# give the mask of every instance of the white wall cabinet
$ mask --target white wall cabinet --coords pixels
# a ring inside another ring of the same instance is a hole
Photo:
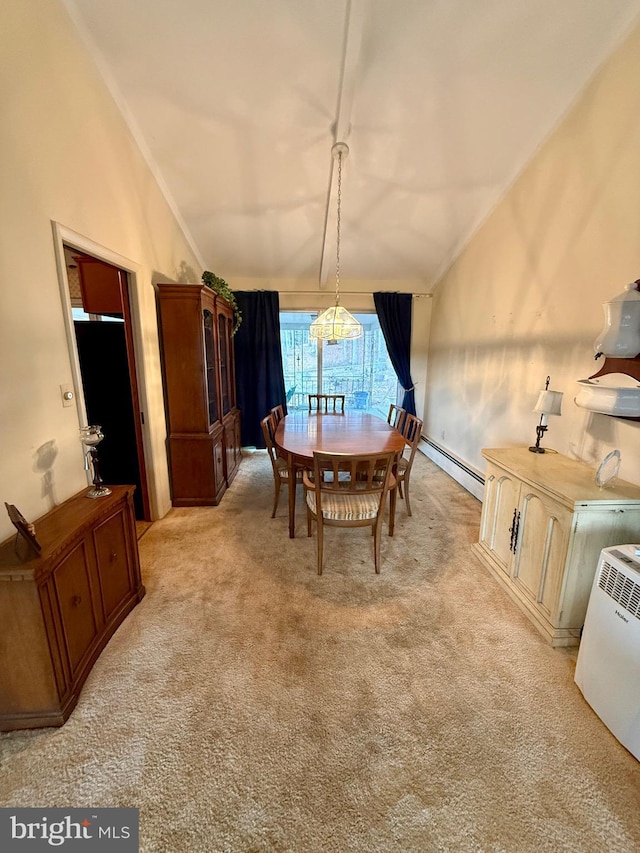
[[[483,449],[487,465],[479,541],[473,547],[475,553],[552,646],[572,646],[578,644],[600,551],[606,546],[640,542],[640,487],[618,480],[604,490],[595,485],[595,470],[584,464],[555,453],[533,454],[526,448]]]

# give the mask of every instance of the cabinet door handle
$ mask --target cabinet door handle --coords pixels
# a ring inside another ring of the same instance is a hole
[[[520,519],[520,513],[518,510],[515,520],[515,528],[513,536],[513,552],[515,555],[517,548],[518,538]]]
[[[79,595],[74,595],[71,599],[71,606],[76,607],[80,605],[82,601],[82,597]]]
[[[517,508],[514,508],[514,510],[511,527],[508,529],[511,535],[509,549],[515,553],[515,544],[516,530],[517,512]]]
[[[110,555],[110,561],[113,562],[117,560],[117,554],[114,550]]]

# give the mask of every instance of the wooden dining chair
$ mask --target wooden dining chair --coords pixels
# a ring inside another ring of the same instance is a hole
[[[272,467],[274,479],[274,486],[275,490],[273,508],[271,518],[275,517],[278,505],[281,486],[289,484],[289,471],[287,461],[279,456],[273,440],[275,432],[275,421],[272,413],[271,413],[261,420],[261,426],[266,447]],[[302,482],[302,470],[296,471],[296,482]]]
[[[274,416],[276,426],[284,416],[284,406],[280,404],[270,409],[270,413]]]
[[[405,409],[395,404],[391,404],[389,410],[387,421],[390,425],[402,432],[402,427],[406,413]]]
[[[312,521],[317,522],[317,571],[321,576],[323,568],[324,526],[347,527],[371,526],[374,540],[374,565],[376,574],[380,572],[380,549],[382,518],[389,488],[396,488],[392,470],[396,454],[392,452],[369,455],[365,454],[348,455],[315,451],[313,455],[314,464],[313,473],[305,471],[303,477],[307,515],[308,537],[312,532]]]
[[[271,409],[270,413],[273,419],[273,434],[275,437],[275,431],[278,425],[284,416],[284,409],[283,405],[279,404]],[[277,447],[276,448],[276,452],[278,456],[286,459],[286,454]]]
[[[405,450],[398,460],[396,476],[399,496],[405,500],[408,516],[412,516],[410,501],[409,490],[410,476],[413,463],[419,441],[422,433],[423,421],[418,418],[414,415],[406,413],[404,418],[402,432],[404,438],[406,443]],[[406,451],[407,455],[403,455]]]
[[[308,397],[309,412],[317,411],[319,413],[344,413],[345,401],[345,394],[309,394]]]

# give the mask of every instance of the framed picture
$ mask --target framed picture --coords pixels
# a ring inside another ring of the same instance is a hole
[[[18,531],[19,535],[26,541],[37,554],[40,554],[42,547],[35,534],[35,528],[33,524],[29,523],[15,506],[5,502],[5,506],[7,510],[10,519]]]

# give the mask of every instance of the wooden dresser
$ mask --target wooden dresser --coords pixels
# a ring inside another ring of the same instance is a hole
[[[81,688],[97,658],[117,628],[144,595],[137,549],[132,486],[111,486],[112,494],[98,499],[87,499],[85,490],[57,507],[35,522],[35,533],[43,549],[38,557],[25,542],[13,537],[0,545],[0,730],[6,730],[63,725],[76,704]]]
[[[483,449],[487,465],[479,541],[473,548],[478,557],[552,646],[573,646],[578,644],[600,552],[605,546],[640,542],[640,487],[617,479],[610,487],[600,488],[595,484],[595,469],[557,453],[534,454],[526,448]]]

